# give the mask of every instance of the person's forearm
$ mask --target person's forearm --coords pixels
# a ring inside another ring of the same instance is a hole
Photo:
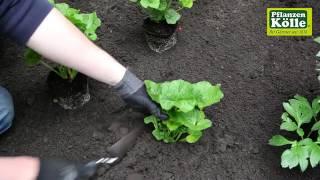
[[[36,179],[39,172],[39,170],[40,164],[38,159],[37,158],[29,157],[0,157],[0,179],[3,180],[34,180]]]
[[[97,80],[111,85],[115,85],[123,78],[126,68],[119,63],[111,56],[100,48],[95,45],[88,39],[70,22],[59,12],[55,9],[53,9],[42,22],[27,42],[27,46],[34,50],[45,57],[55,62],[77,70]]]

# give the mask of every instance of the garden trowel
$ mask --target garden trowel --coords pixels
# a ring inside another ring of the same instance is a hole
[[[97,166],[105,164],[106,165],[114,165],[119,162],[134,145],[135,145],[137,138],[142,131],[144,127],[143,121],[136,124],[136,125],[128,134],[123,137],[118,141],[110,147],[107,150],[109,154],[108,157],[103,157],[96,161],[93,161],[89,163],[88,164]]]

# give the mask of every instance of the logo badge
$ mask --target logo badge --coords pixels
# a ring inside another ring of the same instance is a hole
[[[312,36],[312,8],[267,8],[267,35],[270,36]]]

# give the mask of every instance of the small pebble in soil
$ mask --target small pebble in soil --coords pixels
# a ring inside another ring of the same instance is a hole
[[[43,140],[44,143],[47,143],[48,142],[48,138],[46,137],[44,137]]]

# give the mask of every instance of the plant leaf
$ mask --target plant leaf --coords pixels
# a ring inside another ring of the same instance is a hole
[[[297,124],[299,128],[302,124],[310,122],[310,121],[313,116],[313,111],[309,103],[306,99],[301,96],[296,95],[295,98],[296,99],[291,99],[290,98],[289,103],[283,103],[283,106],[286,111],[293,117],[297,123]]]
[[[220,102],[220,101],[224,96],[224,95],[221,90],[221,85],[219,84],[215,86],[212,86],[209,82],[205,81],[201,81],[193,85],[194,92],[197,97],[197,104],[200,109],[204,109],[203,108],[214,104]]]
[[[304,135],[304,130],[302,128],[298,128],[297,131],[298,135],[301,137],[305,136]]]
[[[281,157],[281,166],[284,168],[288,168],[292,169],[294,167],[298,166],[299,162],[299,158],[293,153],[291,149],[288,149],[284,151]]]
[[[316,122],[312,127],[311,130],[314,131],[320,130],[320,121]]]
[[[157,121],[156,117],[152,115],[152,116],[145,117],[144,119],[144,123],[147,124],[154,123],[152,122]]]
[[[320,44],[320,37],[318,37],[314,39],[314,41]]]
[[[144,10],[149,14],[150,19],[155,22],[159,22],[166,19],[164,17],[164,12],[160,10],[151,8],[149,8]]]
[[[160,4],[158,9],[159,11],[163,11],[167,9],[168,4],[167,0],[160,0]]]
[[[307,147],[296,145],[298,146],[294,146],[290,148],[292,149],[288,149],[284,151],[281,157],[281,164],[283,168],[287,168],[291,169],[299,165],[302,172],[303,172],[307,169],[308,165],[308,161],[307,159],[309,156],[309,152]]]
[[[160,0],[140,0],[140,3],[142,7],[147,8],[149,7],[152,8],[158,9],[160,5]]]
[[[178,123],[187,127],[191,130],[196,131],[200,131],[208,128],[212,126],[212,122],[210,120],[206,119],[205,120],[205,116],[204,112],[196,109],[192,110],[194,111],[190,111],[186,113],[177,111],[170,111],[169,114],[169,121],[173,121],[178,122]]]
[[[24,57],[25,55],[24,61],[25,59],[25,64],[27,64],[29,66],[33,66],[39,64],[42,57],[41,55],[34,51],[30,49],[27,49],[25,52]]]
[[[179,108],[183,112],[188,112],[192,110],[197,106],[201,109],[208,106],[218,102],[223,98],[223,94],[220,88],[220,85],[214,86],[209,83],[204,81],[194,84],[188,82],[183,80],[175,80],[170,82],[166,82],[158,84],[146,79],[145,83],[147,91],[150,97],[155,101],[160,104],[163,109],[167,111],[175,107]]]
[[[177,11],[171,8],[165,11],[165,13],[164,17],[165,17],[167,23],[170,24],[176,24],[179,19],[180,21],[181,16]]]
[[[48,2],[52,5],[56,4],[55,3],[55,1],[53,0],[48,0]]]
[[[269,141],[269,145],[276,146],[282,146],[286,145],[293,144],[293,141],[291,141],[280,135],[276,135],[272,137]]]
[[[178,122],[173,120],[168,120],[170,121],[166,121],[166,123],[165,123],[170,131],[174,131],[178,129],[181,125],[182,124]]]
[[[160,99],[160,104],[163,109],[168,110],[169,110],[174,107],[178,107],[181,111],[186,112],[188,112],[192,110],[196,105],[196,101],[194,97],[193,92],[192,85],[188,82],[181,80],[175,80],[177,81],[167,82],[163,83],[161,87],[162,89]]]
[[[314,116],[315,118],[320,111],[320,97],[315,98],[312,102],[312,108]]]
[[[164,139],[165,137],[165,136],[164,132],[162,132],[158,129],[154,129],[152,132],[153,136],[159,141]]]
[[[311,147],[310,159],[310,163],[313,168],[314,167],[318,165],[320,161],[320,149],[319,145],[318,145],[314,143],[313,144]]]
[[[280,127],[281,130],[292,131],[296,131],[297,130],[297,126],[296,123],[292,122],[283,122]]]
[[[186,137],[186,141],[189,143],[194,143],[198,141],[202,135],[202,132],[200,131],[194,131]]]
[[[182,7],[189,8],[191,8],[193,5],[193,0],[179,0],[179,4],[180,3]]]
[[[299,145],[303,145],[308,146],[312,145],[313,143],[312,139],[308,138],[304,139],[298,142]]]
[[[219,102],[223,95],[219,85],[213,86],[209,83],[205,81],[193,84],[183,80],[174,80],[169,82],[157,83],[146,79],[145,84],[147,92],[151,99],[160,104],[160,105],[165,111],[169,117],[166,121],[162,121],[154,116],[144,118],[145,123],[153,123],[156,131],[153,131],[153,135],[158,139],[160,139],[167,143],[181,141],[193,143],[199,140],[202,135],[202,131],[212,126],[212,122],[206,118],[205,114],[202,110],[202,108],[213,104]],[[187,132],[189,134],[185,136]]]
[[[154,82],[149,80],[145,80],[144,82],[146,86],[146,91],[147,89],[148,94],[151,98],[152,100],[158,102],[156,103],[160,103],[161,88],[160,84],[158,84]]]

